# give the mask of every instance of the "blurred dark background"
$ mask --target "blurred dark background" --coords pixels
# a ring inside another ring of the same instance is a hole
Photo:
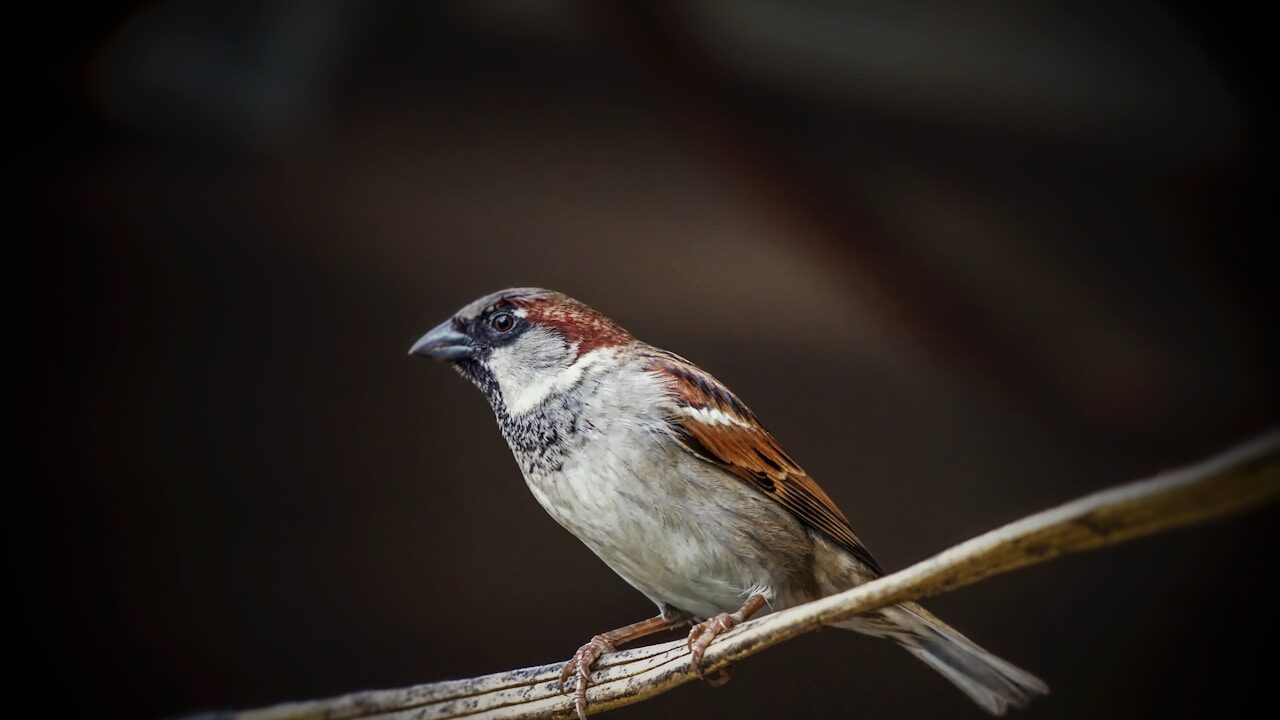
[[[1069,498],[1211,454],[1272,424],[1277,397],[1272,171],[1261,161],[1270,25],[1249,14],[1156,4],[791,3],[757,0],[622,4],[548,0],[165,2],[46,8],[16,27],[18,217],[28,223],[19,254],[19,477],[6,526],[25,694],[43,699],[41,716],[149,719],[209,707],[243,707],[483,673],[564,659],[591,634],[648,616],[648,603],[545,516],[528,493],[480,395],[445,368],[404,355],[412,340],[473,297],[509,285],[551,286],[598,306],[645,339],[688,356],[734,387],[839,503],[886,567],[899,568],[979,532]],[[930,607],[985,646],[1047,679],[1054,693],[1018,717],[1194,717],[1274,704],[1276,508],[1016,572],[933,600]],[[727,689],[693,685],[616,713],[617,717],[979,717],[979,712],[941,678],[888,644],[827,630],[743,662]]]

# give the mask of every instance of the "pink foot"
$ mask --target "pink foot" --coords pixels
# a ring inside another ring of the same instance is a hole
[[[560,693],[564,693],[569,677],[575,677],[574,698],[574,708],[580,720],[586,720],[586,712],[587,704],[586,693],[591,681],[591,669],[602,654],[615,651],[615,646],[602,636],[596,636],[578,649],[561,671],[559,682]]]

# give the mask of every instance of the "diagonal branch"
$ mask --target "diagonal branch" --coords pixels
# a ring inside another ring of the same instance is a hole
[[[1280,498],[1280,430],[1273,430],[1260,437],[1200,463],[1087,496],[990,531],[903,570],[845,592],[748,622],[716,640],[704,657],[704,667],[712,672],[800,634],[893,603],[936,595],[1012,569],[1043,562],[1060,555],[1103,546],[1261,506]],[[572,716],[572,700],[557,691],[560,662],[469,679],[426,684],[403,689],[360,692],[332,699],[284,704],[257,710],[215,714],[219,720],[422,720],[464,717],[497,720]],[[591,713],[639,702],[694,679],[683,640],[612,653],[603,657],[588,696]]]

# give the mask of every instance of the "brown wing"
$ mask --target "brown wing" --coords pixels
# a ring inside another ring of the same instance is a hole
[[[770,433],[761,425],[752,412],[718,381],[679,356],[664,353],[651,369],[670,378],[674,387],[679,410],[676,419],[678,427],[677,438],[689,451],[710,462],[717,464],[781,504],[803,523],[851,553],[879,574],[884,573],[870,553],[854,534],[844,514],[814,480],[785,453]]]

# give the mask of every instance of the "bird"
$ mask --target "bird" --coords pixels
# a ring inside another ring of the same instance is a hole
[[[687,640],[692,668],[702,676],[702,657],[716,637],[756,615],[785,609],[851,588],[883,576],[882,569],[828,494],[793,460],[747,406],[711,374],[678,355],[640,341],[612,319],[566,294],[539,288],[510,288],[475,299],[414,342],[409,353],[446,362],[484,393],[534,499],[558,523],[574,535],[618,575],[657,606],[656,616],[593,636],[563,666],[558,687],[565,694],[572,679],[574,711],[585,720],[593,666],[601,656],[645,636],[691,624]],[[984,710],[998,716],[1049,691],[1042,680],[988,652],[914,602],[903,602],[839,623],[835,626],[894,641],[945,677]],[[703,678],[716,685],[728,679],[722,674]]]

